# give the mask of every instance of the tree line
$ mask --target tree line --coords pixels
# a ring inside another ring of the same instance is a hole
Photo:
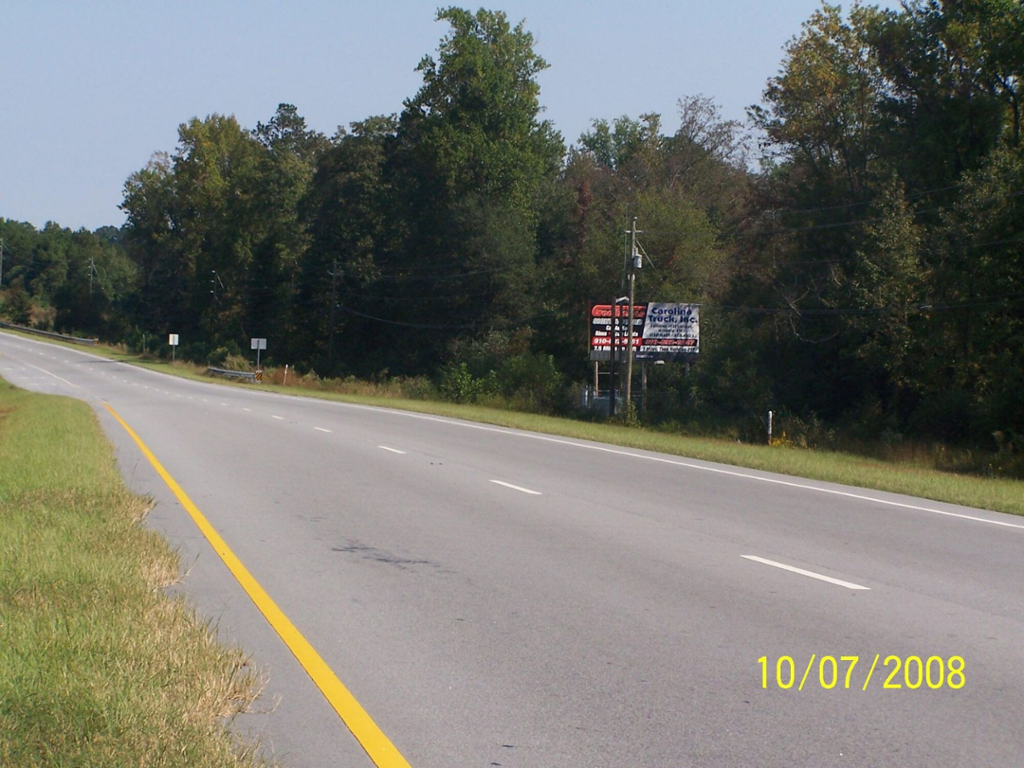
[[[11,265],[4,277],[8,314],[51,306],[51,324],[138,346],[140,335],[180,334],[182,355],[201,362],[240,353],[252,336],[269,338],[268,358],[325,376],[435,376],[455,369],[470,382],[511,393],[532,386],[545,410],[567,407],[561,384],[588,380],[586,307],[622,293],[624,229],[637,216],[648,261],[637,282],[638,300],[702,303],[701,360],[692,370],[667,364],[651,374],[662,396],[651,417],[698,425],[729,424],[751,437],[768,407],[786,414],[814,441],[839,433],[870,441],[909,435],[1003,448],[1024,442],[1024,160],[1021,136],[1024,14],[1020,0],[907,0],[900,9],[820,7],[787,46],[781,66],[745,123],[723,119],[712,98],[681,97],[677,113],[599,120],[570,146],[543,115],[537,75],[546,68],[524,23],[513,26],[502,12],[443,9],[437,18],[449,26],[435,53],[419,63],[422,85],[397,114],[368,117],[328,136],[311,129],[292,104],[250,130],[217,113],[181,124],[175,150],[158,154],[124,184],[125,226],[88,233],[0,221]]]

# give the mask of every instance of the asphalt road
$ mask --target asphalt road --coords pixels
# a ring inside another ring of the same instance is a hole
[[[413,767],[659,766],[1022,766],[1024,754],[1024,518],[620,448],[396,411],[302,399],[177,379],[73,351],[0,333],[0,375],[22,388],[83,398],[93,404],[132,487],[159,501],[148,522],[179,548],[190,571],[180,586],[228,640],[244,645],[267,676],[267,690],[255,709],[234,724],[287,766],[368,766],[373,764],[103,403],[111,405],[139,435],[279,606]]]

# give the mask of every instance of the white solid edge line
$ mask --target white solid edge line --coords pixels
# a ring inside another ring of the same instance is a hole
[[[502,486],[530,495],[544,495],[540,492],[532,490],[508,483],[503,481],[493,479],[489,482]]]
[[[320,431],[326,433],[331,433],[331,430],[329,429],[318,427],[314,427],[315,430]]]
[[[854,590],[863,590],[870,591],[869,587],[864,586],[826,576],[799,568],[756,556],[748,555],[741,555],[742,558],[760,563],[781,569]]]
[[[767,477],[716,467],[707,466],[656,456],[643,455],[634,452],[541,435],[463,422],[410,412],[376,408],[391,414],[478,430],[492,432],[624,456],[709,472],[834,495],[901,508],[1024,530],[1024,525],[994,520],[922,506],[893,501],[847,491],[820,487],[771,477]],[[331,403],[359,409],[373,409],[373,407],[344,403]]]
[[[397,454],[404,455],[408,452],[401,450],[382,445],[378,445],[377,447],[383,450]]]
[[[383,412],[393,415],[525,438],[646,460],[800,489],[807,490],[895,507],[1017,529],[1024,530],[1024,525],[995,520],[923,506],[888,500],[852,492],[814,486],[801,483],[675,460],[659,456],[652,456],[554,437],[511,430],[384,407],[332,401],[321,401],[337,407]],[[275,398],[293,398],[296,396],[273,393],[248,392],[256,396]],[[109,358],[104,358],[75,349],[68,352],[109,362]],[[204,387],[218,386],[214,384],[181,379],[177,381]],[[168,375],[131,365],[134,370],[158,376]],[[8,337],[37,344],[44,342],[3,334]]]

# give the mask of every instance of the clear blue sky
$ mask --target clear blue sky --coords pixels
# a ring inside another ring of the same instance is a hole
[[[28,221],[40,228],[49,219],[74,229],[124,223],[119,205],[125,180],[157,151],[175,149],[177,126],[191,117],[233,113],[245,128],[268,119],[281,101],[295,104],[310,126],[331,135],[336,127],[377,114],[396,113],[421,84],[415,68],[423,55],[434,52],[448,25],[433,21],[438,4],[408,0],[156,1],[4,0],[0,63],[0,217]],[[660,112],[666,130],[673,130],[677,98],[701,93],[717,100],[727,118],[744,119],[746,106],[758,102],[766,80],[778,71],[784,46],[818,5],[817,0],[718,0],[703,2],[680,0],[503,0],[483,7],[505,11],[513,22],[525,19],[539,52],[551,66],[540,78],[542,104],[567,142],[574,142],[593,119]],[[454,3],[475,10],[480,3]]]

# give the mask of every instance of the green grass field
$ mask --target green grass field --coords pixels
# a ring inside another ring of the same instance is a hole
[[[790,447],[742,444],[714,438],[695,437],[624,426],[524,413],[488,407],[396,397],[387,385],[358,382],[341,383],[340,391],[330,391],[304,381],[305,386],[252,385],[213,378],[204,374],[205,368],[189,364],[144,360],[117,350],[100,346],[86,351],[170,374],[230,386],[252,387],[291,395],[312,397],[421,412],[646,450],[865,488],[904,494],[940,501],[1020,515],[1024,515],[1024,481],[955,473],[932,468],[920,460],[886,461],[848,453]]]
[[[225,719],[242,710],[257,695],[261,682],[239,650],[218,646],[212,632],[182,599],[166,597],[163,588],[178,579],[178,560],[161,537],[139,526],[149,504],[126,490],[117,470],[112,451],[88,405],[75,400],[26,393],[0,380],[0,765],[12,768],[35,766],[247,766],[260,764],[253,752],[224,730]]]

